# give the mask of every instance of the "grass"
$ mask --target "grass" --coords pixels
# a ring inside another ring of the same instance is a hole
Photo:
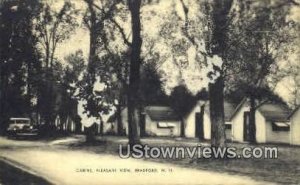
[[[143,159],[161,163],[170,163],[184,167],[232,174],[248,176],[254,179],[278,183],[279,184],[300,184],[300,147],[296,147],[283,145],[254,145],[235,143],[230,143],[227,145],[235,147],[240,150],[244,147],[266,146],[273,147],[278,147],[278,159],[205,159],[202,158],[198,159],[192,159],[188,158],[180,159],[165,159],[161,158],[153,159]],[[126,138],[118,137],[107,137],[103,138],[99,137],[97,142],[91,144],[87,144],[83,142],[70,145],[71,149],[76,149],[85,150],[99,154],[103,153],[107,154],[118,155],[119,144],[125,145],[127,142]],[[178,140],[173,138],[146,138],[142,139],[142,143],[152,146],[196,146],[197,144],[208,145],[208,143],[200,143],[196,140],[182,139]]]
[[[1,160],[0,161],[0,167],[1,165],[0,172],[0,184],[7,185],[15,185],[19,184],[26,185],[32,185],[36,184],[41,185],[50,185],[51,183],[40,177],[35,176],[24,171],[18,168],[16,168],[12,166]]]

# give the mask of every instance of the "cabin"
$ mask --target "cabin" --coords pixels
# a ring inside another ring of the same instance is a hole
[[[293,145],[300,145],[300,106],[299,106],[290,114],[289,118],[290,122],[290,144]]]
[[[210,117],[209,102],[207,101],[198,101],[194,107],[185,117],[185,133],[186,137],[190,138],[194,138],[198,136],[200,138],[207,140],[211,139],[211,122]],[[229,102],[231,101],[225,100],[224,103],[224,109],[225,129],[226,139],[231,140],[232,140],[231,117],[235,110],[236,104]]]
[[[180,136],[180,126],[181,122],[179,118],[171,108],[167,106],[146,106],[142,114],[142,118],[145,124],[145,129],[146,135],[151,136]],[[121,116],[122,120],[124,133],[128,134],[128,121],[127,108],[123,108],[121,112]],[[117,120],[115,114],[108,119],[107,124],[112,125],[111,128],[113,128],[113,132],[117,134],[117,125],[118,127]]]
[[[145,118],[145,127],[146,135],[155,136],[171,136],[175,137],[176,136],[180,136],[180,129],[181,123],[180,119],[170,107],[164,106],[149,106],[145,108],[144,116],[145,115],[144,120]]]
[[[281,103],[273,103],[267,102],[261,104],[257,109],[255,114],[256,132],[256,141],[259,143],[284,143],[289,144],[290,140],[290,123],[288,118],[290,111],[287,106]],[[250,106],[248,100],[244,99],[237,108],[231,118],[232,122],[232,129],[233,141],[241,142],[245,142],[249,141],[248,136],[249,138],[249,126]]]

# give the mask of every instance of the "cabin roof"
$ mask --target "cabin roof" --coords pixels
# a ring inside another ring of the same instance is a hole
[[[226,100],[224,100],[224,118],[226,122],[230,122],[231,120],[231,118],[235,111],[237,106],[235,103],[232,103]],[[208,115],[209,113],[209,106],[205,106],[205,111]],[[209,105],[208,103],[207,105]]]
[[[288,121],[291,114],[291,112],[289,108],[285,105],[281,103],[271,102],[265,102],[258,107],[258,111],[264,116],[267,121],[275,121],[280,122],[280,121],[284,122]],[[246,103],[248,103],[246,98],[244,98],[236,108],[234,112],[231,117],[231,119],[237,114],[244,105]]]
[[[147,106],[145,109],[145,113],[148,114],[151,119],[151,120],[156,121],[179,121],[180,119],[178,115],[174,112],[174,110],[169,107],[165,106]]]
[[[289,116],[288,117],[290,120],[299,109],[300,111],[300,105],[297,107],[292,111],[291,112]]]
[[[291,112],[290,109],[286,106],[282,104],[276,103],[265,103],[258,107],[259,112],[264,116],[267,121],[272,121],[285,122],[289,120],[289,116]]]

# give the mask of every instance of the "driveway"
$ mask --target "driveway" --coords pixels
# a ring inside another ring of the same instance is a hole
[[[269,183],[254,180],[248,177],[193,169],[180,167],[168,164],[164,164],[148,161],[133,159],[122,159],[115,155],[103,154],[99,154],[82,150],[72,150],[68,147],[64,147],[64,143],[73,142],[77,140],[73,138],[68,138],[61,140],[49,142],[23,141],[12,141],[4,138],[0,138],[0,158],[7,161],[22,169],[42,177],[53,184],[66,185],[82,185],[87,184],[91,185],[104,184],[181,184],[221,185],[223,184],[250,185],[264,185]]]

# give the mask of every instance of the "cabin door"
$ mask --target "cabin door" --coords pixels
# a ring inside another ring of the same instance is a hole
[[[200,139],[204,139],[204,135],[203,120],[203,114],[199,113],[196,113],[195,116],[195,121],[196,131],[195,136],[199,138]]]
[[[243,133],[244,141],[249,141],[249,128],[250,116],[250,112],[244,112],[244,118]]]
[[[140,120],[141,118],[140,122],[141,120],[140,125],[141,123],[140,128],[140,132],[142,137],[145,136],[146,136],[146,119],[145,114],[141,113],[143,114],[140,114]]]

